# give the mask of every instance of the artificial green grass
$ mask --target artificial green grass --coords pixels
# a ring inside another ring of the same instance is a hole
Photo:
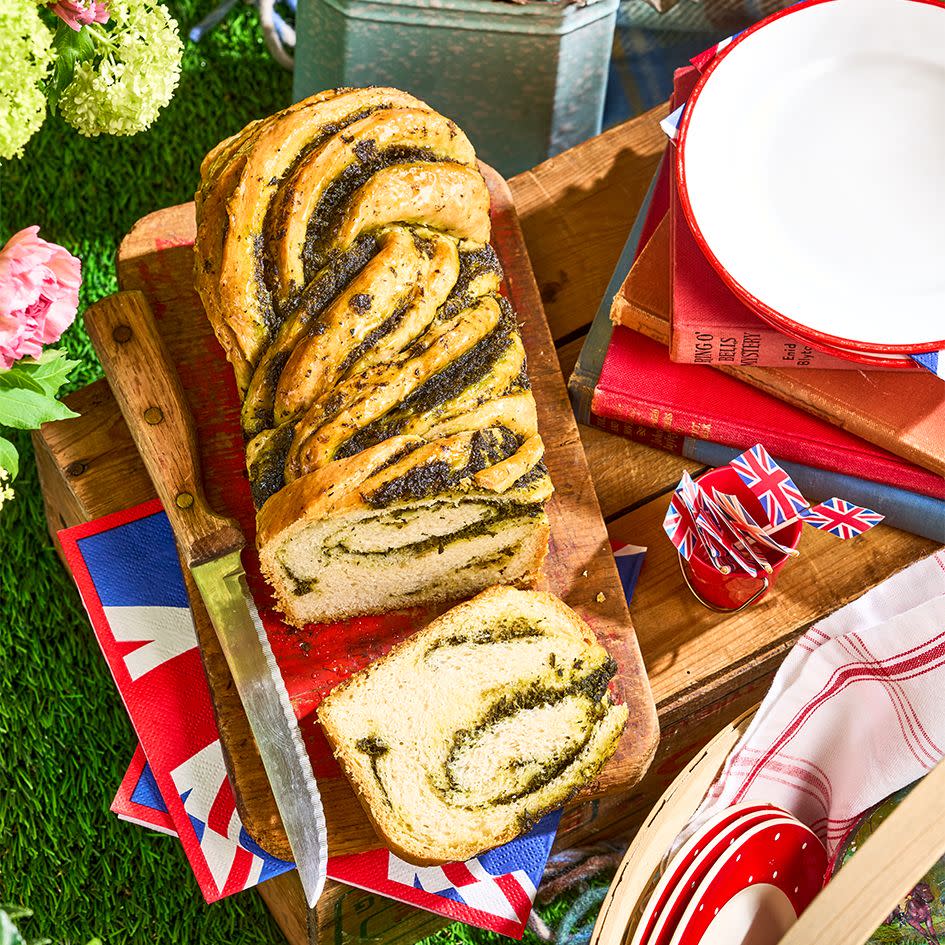
[[[63,570],[46,531],[41,498],[27,434],[15,435],[22,459],[15,497],[0,512],[0,900],[34,912],[20,927],[26,939],[47,937],[58,943],[152,943],[223,945],[278,943],[284,940],[256,893],[246,893],[206,906],[177,841],[118,820],[107,809],[135,747],[133,733],[69,576]],[[23,157],[0,168],[0,243],[22,227],[39,223],[41,235],[66,246],[83,259],[82,307],[115,290],[114,260],[118,242],[137,219],[150,211],[191,199],[201,158],[219,139],[290,102],[291,77],[274,64],[262,44],[254,11],[242,5],[198,46],[187,43],[181,84],[173,101],[150,130],[132,138],[83,139],[56,117],[50,117]],[[78,324],[65,335],[64,344],[80,362],[70,386],[85,385],[102,373],[84,332]],[[441,945],[498,943],[507,939],[455,925],[433,937]],[[214,0],[168,0],[183,33],[213,6]],[[556,903],[547,917],[558,918],[567,903]]]

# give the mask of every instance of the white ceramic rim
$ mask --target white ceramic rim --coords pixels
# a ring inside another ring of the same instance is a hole
[[[676,174],[681,206],[700,248],[731,289],[765,320],[794,335],[851,352],[906,353],[945,349],[945,235],[945,214],[915,210],[934,230],[936,241],[918,258],[899,233],[893,241],[903,247],[899,265],[912,272],[929,272],[932,285],[905,297],[901,280],[884,295],[872,289],[851,300],[851,283],[835,277],[823,284],[828,267],[821,269],[821,284],[815,294],[801,277],[794,286],[790,267],[774,272],[783,258],[757,237],[758,216],[751,227],[753,203],[738,186],[744,175],[732,186],[724,183],[726,165],[746,149],[745,140],[769,142],[777,137],[771,127],[767,136],[748,129],[745,75],[755,74],[750,90],[755,103],[789,88],[805,86],[798,78],[814,67],[801,57],[809,51],[797,36],[825,36],[831,44],[852,33],[848,58],[866,33],[875,38],[873,72],[880,67],[883,36],[892,48],[910,41],[895,63],[898,69],[905,54],[918,72],[934,71],[932,93],[937,96],[940,82],[945,89],[945,6],[937,0],[806,0],[767,18],[737,37],[708,66],[690,98],[679,128]],[[849,325],[855,306],[857,318],[867,318],[863,337],[824,329],[836,324],[839,310]],[[945,185],[939,172],[932,209],[945,204]],[[933,127],[945,147],[945,131],[930,113],[921,128]],[[848,303],[841,308],[824,301],[831,295]],[[901,187],[909,188],[909,174],[895,175]],[[884,16],[884,30],[876,31],[874,18]],[[845,65],[833,72],[849,75],[854,67]],[[783,241],[784,246],[798,248],[803,240]],[[794,72],[785,80],[785,57]],[[912,195],[925,206],[927,192]],[[870,15],[874,17],[869,31],[863,23]],[[882,271],[873,265],[868,271],[877,275]],[[725,199],[737,191],[742,199]],[[804,233],[814,232],[808,221]]]

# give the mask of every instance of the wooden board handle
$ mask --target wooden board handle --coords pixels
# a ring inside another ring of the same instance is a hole
[[[126,422],[168,516],[186,562],[192,567],[244,546],[244,538],[235,522],[211,511],[204,494],[193,418],[175,369],[158,332],[154,317],[143,294],[137,291],[117,293],[95,304],[85,313],[85,324]]]

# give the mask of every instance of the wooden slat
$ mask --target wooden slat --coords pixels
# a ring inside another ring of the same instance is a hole
[[[661,495],[674,487],[678,482],[684,468],[694,475],[704,468],[698,464],[650,446],[644,445],[590,426],[580,425],[581,438],[590,466],[594,471],[595,488],[603,515],[608,522],[655,495]]]
[[[581,334],[580,336],[557,346],[556,351],[561,372],[566,381],[571,375],[585,340],[585,335]]]
[[[120,489],[120,494],[129,496],[129,506],[153,499],[156,495],[106,380],[101,379],[68,395],[63,401],[79,416],[71,420],[45,424],[32,435],[47,512],[47,523],[54,538],[57,530],[97,518],[115,510],[113,497]]]
[[[152,499],[155,494],[147,476],[129,478],[128,471],[137,467],[144,469],[106,381],[100,380],[70,395],[67,401],[80,416],[74,421],[45,424],[33,439],[44,446],[37,456],[48,454],[57,466],[70,494],[75,498],[87,520],[107,513],[111,505],[109,498],[117,493],[127,500],[127,507]],[[56,479],[49,477],[43,482],[46,498]],[[83,422],[83,416],[95,417],[94,423]]]

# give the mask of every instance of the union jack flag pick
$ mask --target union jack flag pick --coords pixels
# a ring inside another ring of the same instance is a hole
[[[856,537],[878,524],[884,519],[883,515],[866,508],[857,506],[845,500],[834,497],[821,504],[805,510],[800,513],[803,520],[814,527],[826,531],[844,540]]]
[[[689,514],[696,538],[702,542],[712,564],[723,574],[730,573],[731,567],[721,561],[723,550],[728,551],[728,545],[722,537],[699,510],[701,489],[691,478],[688,472],[684,471],[673,496],[681,500]]]
[[[713,488],[713,493],[715,500],[725,513],[729,516],[734,527],[742,530],[754,540],[778,552],[790,556],[796,556],[800,553],[795,549],[783,545],[767,533],[754,519],[735,495],[730,495]]]
[[[684,559],[690,560],[695,549],[696,535],[692,521],[687,509],[682,506],[682,501],[678,493],[674,493],[663,521],[663,528],[670,540]]]
[[[759,501],[764,509],[771,527],[779,528],[796,519],[809,505],[787,472],[776,463],[760,443],[735,458],[729,464]]]

